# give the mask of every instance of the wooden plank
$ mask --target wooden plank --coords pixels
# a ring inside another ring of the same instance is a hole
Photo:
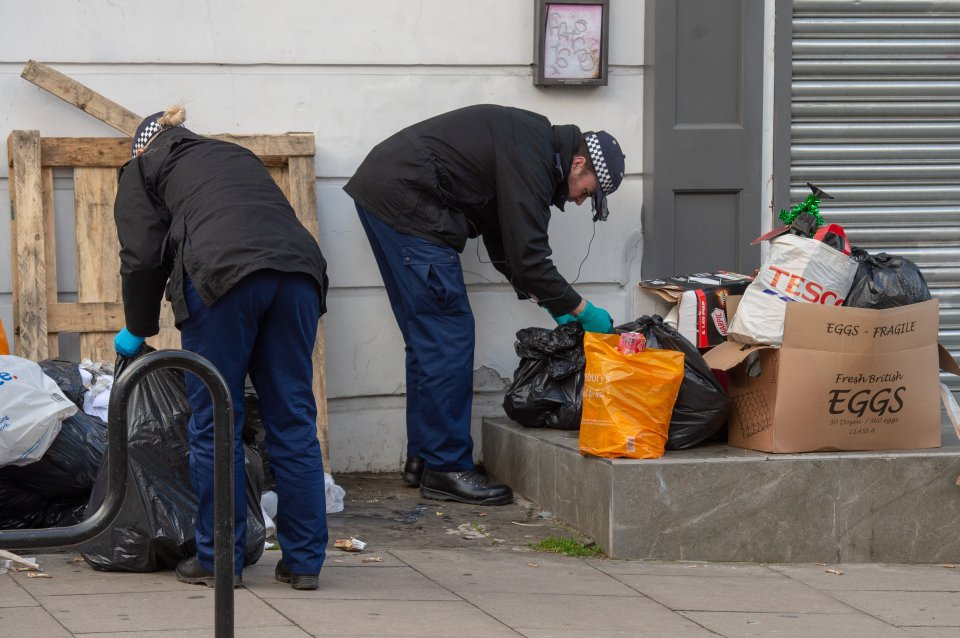
[[[43,166],[66,167],[120,167],[130,159],[131,138],[73,138],[45,137],[41,140],[41,156]],[[225,141],[232,141],[248,148],[258,155],[267,167],[286,167],[288,156],[271,152],[287,147],[293,149],[302,150],[308,146],[301,143],[288,144],[281,138],[285,136],[226,136]],[[251,138],[249,145],[243,143],[247,137]]]
[[[143,118],[65,75],[44,64],[30,60],[24,67],[21,77],[67,102],[128,136],[132,137]]]
[[[116,171],[109,168],[75,168],[74,173],[74,208],[76,221],[78,302],[82,303],[93,302],[121,302],[119,243],[113,216],[113,207],[117,188]],[[115,357],[112,332],[92,331],[85,324],[80,332],[80,356],[95,361],[112,361]]]
[[[235,143],[250,150],[259,156],[278,156],[282,157],[293,156],[311,156],[310,161],[315,153],[315,139],[313,133],[288,133],[279,135],[257,134],[247,134],[243,135],[229,134],[210,134],[205,136],[212,138]]]
[[[48,309],[48,358],[56,358],[59,354],[59,338],[57,332],[49,328],[49,305],[57,302],[58,288],[57,276],[56,239],[56,233],[47,231],[44,235],[44,248],[46,259],[45,291]],[[42,167],[41,171],[43,202],[43,223],[45,229],[55,229],[56,212],[54,198],[53,168]],[[41,159],[42,157],[42,137],[41,139]]]
[[[131,138],[124,138],[120,137],[76,138],[42,137],[41,142],[41,161],[44,166],[61,167],[110,167],[119,168],[131,158]]]
[[[8,195],[10,206],[10,262],[9,266],[11,279],[13,324],[11,328],[13,354],[17,354],[19,350],[19,332],[17,325],[19,313],[18,275],[16,246],[17,228],[15,211],[16,197],[16,178],[14,168],[14,136],[11,132],[7,139],[8,163]]]
[[[111,340],[114,334],[124,326],[124,314],[122,302],[98,302],[70,303],[61,302],[47,305],[47,323],[48,329],[51,333],[70,332],[109,332]],[[110,361],[115,357],[111,351]]]
[[[18,356],[38,361],[47,358],[49,353],[47,329],[46,262],[44,243],[44,223],[42,183],[40,157],[40,139],[38,131],[12,131],[9,144],[14,180],[13,214],[16,220],[16,234],[11,252],[15,255],[16,287],[15,291],[18,298],[17,313],[14,317],[15,331],[17,337],[15,349]]]
[[[305,157],[295,156],[289,158],[287,181],[288,197],[301,222],[315,239],[319,239],[318,217],[317,210],[315,165],[313,156]],[[325,467],[329,467],[329,446],[326,379],[325,370],[325,347],[324,328],[322,318],[318,326],[317,338],[312,356],[313,364],[313,390],[317,405],[317,432],[322,451]]]

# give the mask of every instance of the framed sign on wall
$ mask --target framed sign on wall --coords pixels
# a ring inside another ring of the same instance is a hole
[[[545,0],[535,0],[536,8],[534,47],[534,84],[538,86],[563,85],[606,85],[608,73],[609,0],[567,0],[556,2]]]

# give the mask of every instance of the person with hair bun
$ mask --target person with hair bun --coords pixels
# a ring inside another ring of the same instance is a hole
[[[116,353],[130,358],[139,352],[146,338],[158,334],[161,299],[166,289],[184,348],[208,359],[223,376],[231,393],[235,423],[235,485],[244,485],[244,455],[241,441],[245,379],[248,373],[256,389],[279,500],[277,534],[283,552],[274,576],[295,589],[317,589],[328,542],[323,462],[316,431],[317,409],[312,389],[312,354],[328,286],[326,262],[316,241],[298,220],[296,213],[259,158],[242,146],[200,136],[183,127],[187,111],[178,105],[143,119],[132,140],[132,158],[121,168],[114,213],[119,238],[125,327],[116,334]],[[193,414],[189,426],[191,480],[199,501],[195,529],[197,555],[179,562],[175,571],[180,582],[214,585],[214,432],[212,400],[203,382],[188,372],[185,385]],[[241,583],[245,552],[246,494],[239,488],[235,492],[235,586]]]

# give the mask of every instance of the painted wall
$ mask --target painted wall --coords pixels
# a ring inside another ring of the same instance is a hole
[[[16,129],[36,129],[46,136],[114,136],[117,132],[19,77],[27,60],[44,62],[133,111],[146,115],[181,100],[188,108],[187,126],[198,132],[277,133],[308,130],[317,136],[316,170],[321,247],[330,264],[331,288],[325,324],[332,470],[337,471],[394,471],[404,461],[403,347],[367,243],[343,185],[373,145],[404,126],[442,112],[474,103],[500,103],[540,112],[555,122],[611,131],[627,154],[627,178],[611,202],[611,220],[592,228],[589,205],[556,211],[551,226],[551,243],[559,270],[587,297],[610,310],[616,321],[628,320],[641,257],[641,137],[643,1],[612,0],[609,86],[534,88],[531,78],[535,3],[522,0],[492,0],[482,3],[447,0],[353,0],[346,2],[276,0],[270,3],[232,0],[169,0],[163,4],[98,0],[5,0],[0,11],[0,135]],[[503,413],[499,403],[518,361],[513,349],[515,331],[526,326],[552,326],[548,313],[531,303],[518,301],[509,285],[486,261],[484,248],[471,240],[462,259],[477,323],[475,427],[482,415]],[[9,227],[0,223],[0,316],[12,338]],[[76,290],[75,253],[68,246],[57,256],[61,290]],[[68,174],[55,179],[60,213],[70,220],[71,185]],[[0,177],[0,213],[10,218],[6,171]],[[0,157],[7,164],[6,144],[1,144]]]

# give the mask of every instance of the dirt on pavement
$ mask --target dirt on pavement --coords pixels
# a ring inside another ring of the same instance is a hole
[[[498,547],[516,549],[530,549],[532,545],[548,537],[567,537],[589,544],[592,540],[560,521],[551,513],[540,508],[535,504],[518,497],[511,504],[502,506],[478,506],[423,499],[417,489],[404,484],[399,473],[353,474],[334,475],[335,482],[346,491],[343,512],[328,515],[332,554],[338,552],[332,547],[334,539],[357,538],[367,543],[366,552],[395,548],[422,548]]]

